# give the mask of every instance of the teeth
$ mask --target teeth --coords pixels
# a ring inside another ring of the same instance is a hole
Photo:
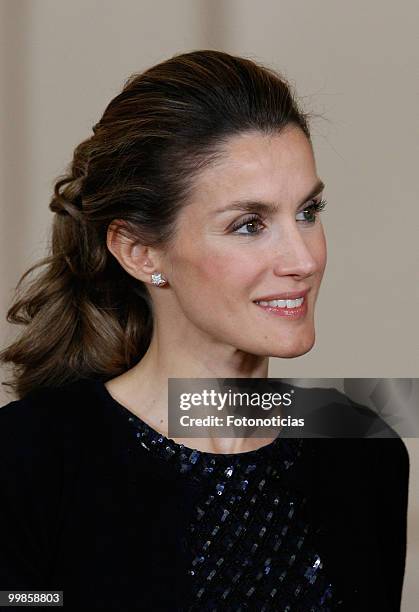
[[[262,301],[255,302],[263,306],[268,306],[284,308],[295,308],[301,306],[305,298],[303,297],[292,300],[280,300]]]

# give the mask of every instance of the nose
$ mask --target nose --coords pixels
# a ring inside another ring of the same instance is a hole
[[[280,244],[275,250],[274,269],[274,273],[279,276],[293,275],[304,278],[312,275],[317,272],[320,266],[320,262],[315,257],[315,247],[320,237],[315,238],[313,234],[309,236],[302,233],[299,228],[292,224],[286,230],[279,240]]]

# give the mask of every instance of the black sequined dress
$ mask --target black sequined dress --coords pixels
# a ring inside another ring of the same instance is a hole
[[[128,420],[136,430],[135,434],[142,447],[164,459],[183,474],[187,473],[200,492],[193,514],[194,518],[184,539],[184,546],[188,549],[191,560],[188,574],[190,585],[191,599],[184,608],[189,612],[257,610],[261,612],[329,612],[342,609],[342,603],[332,583],[320,551],[312,541],[317,528],[311,524],[305,512],[306,498],[296,491],[282,485],[282,475],[299,461],[304,445],[304,439],[284,439],[279,437],[271,443],[253,451],[235,454],[218,454],[199,451],[179,444],[157,432],[142,420],[125,409]]]
[[[289,438],[284,430],[272,443],[251,452],[227,455],[206,453],[183,447],[159,434],[112,397],[102,381],[81,380],[58,388],[42,389],[0,408],[0,586],[11,591],[63,591],[65,612],[78,612],[83,609],[111,612],[158,612],[268,610],[295,612],[331,611],[346,612],[400,612],[406,554],[409,454],[401,437],[376,438],[346,437],[347,430],[359,430],[360,415],[365,435],[375,429],[377,414],[350,402],[336,390],[307,389],[306,405],[322,407],[322,422],[333,421],[333,414],[346,414],[340,436],[331,439]]]

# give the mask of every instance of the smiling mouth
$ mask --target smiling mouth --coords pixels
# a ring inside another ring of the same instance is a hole
[[[308,310],[306,297],[302,297],[291,300],[281,300],[259,301],[255,301],[254,304],[267,313],[275,316],[284,317],[291,320],[302,318],[306,315]]]
[[[266,307],[270,307],[292,309],[300,308],[305,301],[304,297],[293,299],[288,299],[286,300],[282,299],[266,301],[256,301],[253,303]]]

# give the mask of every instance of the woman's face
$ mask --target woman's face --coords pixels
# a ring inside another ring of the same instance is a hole
[[[320,203],[322,192],[310,142],[299,128],[290,125],[281,135],[268,136],[255,132],[232,137],[225,148],[225,158],[201,172],[194,184],[194,192],[189,203],[180,211],[174,245],[166,255],[162,269],[169,281],[175,300],[175,312],[171,309],[185,340],[202,337],[255,355],[290,358],[305,354],[315,342],[314,309],[327,258],[325,237],[319,215],[306,210],[314,200]],[[288,292],[304,297],[302,308],[286,309],[283,302],[265,307],[254,302],[280,298]],[[247,202],[247,209],[241,208],[240,202]],[[262,202],[267,208],[256,205]]]

